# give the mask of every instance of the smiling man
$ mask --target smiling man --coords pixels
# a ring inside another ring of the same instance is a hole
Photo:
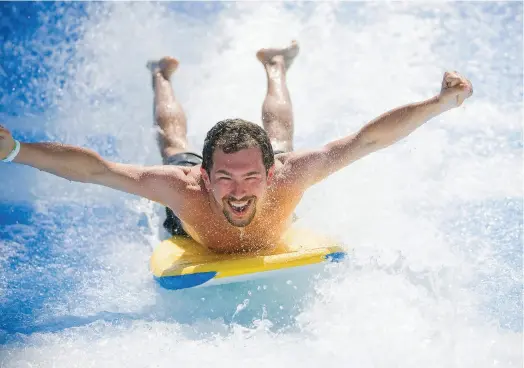
[[[313,150],[293,153],[293,113],[286,81],[286,74],[299,49],[295,41],[289,47],[280,49],[263,49],[256,53],[266,72],[268,87],[262,110],[262,127],[241,119],[229,119],[218,122],[208,133],[204,143],[202,156],[188,150],[186,116],[174,96],[170,78],[178,66],[178,61],[170,56],[148,64],[153,80],[155,120],[158,130],[158,142],[164,165],[148,167],[109,162],[92,150],[74,146],[51,143],[21,143],[15,140],[7,129],[0,126],[0,158],[31,166],[71,180],[102,185],[141,196],[166,205],[167,216],[164,226],[172,234],[189,236],[201,244],[217,252],[234,252],[251,251],[274,246],[290,225],[294,210],[305,192],[311,186],[366,155],[395,143],[435,116],[460,105],[473,93],[471,83],[456,72],[445,73],[439,94],[427,100],[403,106],[387,112],[364,126],[358,132]]]

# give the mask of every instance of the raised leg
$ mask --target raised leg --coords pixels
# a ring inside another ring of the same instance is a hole
[[[147,65],[152,74],[152,83],[154,94],[154,113],[155,123],[157,127],[157,138],[160,151],[164,164],[167,158],[177,153],[182,152],[187,150],[187,120],[184,112],[180,104],[176,99],[174,93],[170,80],[171,75],[177,68],[179,64],[177,60],[171,57],[165,57],[157,61],[149,62]]]
[[[298,54],[299,48],[297,43],[294,40],[289,47],[278,49],[262,49],[257,52],[257,57],[263,64],[266,72],[268,85],[267,89],[267,93],[262,106],[262,117],[263,125],[269,136],[275,151],[281,151],[288,152],[293,150],[293,137],[294,127],[292,105],[288,89],[286,83],[286,73],[296,55]]]

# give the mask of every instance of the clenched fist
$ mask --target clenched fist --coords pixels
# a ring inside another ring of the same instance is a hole
[[[15,142],[11,134],[6,128],[1,125],[0,126],[0,160],[5,159],[12,151],[15,147]]]
[[[456,72],[446,72],[443,78],[441,90],[439,97],[440,102],[444,104],[448,109],[454,108],[459,106],[468,98],[473,94],[473,90],[471,82],[465,78],[455,71]]]

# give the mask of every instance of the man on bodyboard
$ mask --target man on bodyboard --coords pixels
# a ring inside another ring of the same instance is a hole
[[[355,161],[373,152],[390,145],[405,137],[430,119],[462,104],[473,92],[471,83],[456,72],[445,72],[440,93],[430,99],[396,108],[371,121],[354,134],[342,138],[317,149],[298,152],[293,151],[293,115],[291,102],[286,83],[286,74],[299,50],[298,44],[294,41],[289,47],[278,49],[261,49],[256,53],[266,72],[268,87],[262,110],[262,127],[241,119],[229,119],[218,122],[206,135],[202,155],[188,151],[186,117],[173,92],[170,77],[178,66],[178,61],[170,56],[147,64],[152,74],[155,119],[158,130],[158,142],[164,165],[152,166],[131,165],[108,161],[90,149],[55,143],[21,143],[14,139],[7,129],[0,126],[0,158],[40,169],[73,181],[98,184],[147,198],[166,206],[167,217],[164,225],[171,234],[188,236],[212,251],[224,253],[261,250],[273,247],[291,224],[294,210],[308,188]]]

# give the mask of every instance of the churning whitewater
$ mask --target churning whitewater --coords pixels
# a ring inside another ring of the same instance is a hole
[[[262,47],[287,45],[294,38],[301,43],[301,52],[289,72],[288,81],[295,114],[295,149],[315,148],[348,134],[389,109],[437,95],[444,71],[457,70],[472,81],[476,94],[461,107],[435,118],[401,142],[358,161],[310,190],[297,209],[300,224],[338,238],[350,252],[349,260],[318,275],[274,279],[176,292],[159,289],[147,268],[152,249],[167,235],[161,230],[163,207],[104,187],[70,182],[23,166],[0,164],[0,311],[1,367],[165,367],[169,366],[330,367],[522,367],[522,3],[449,2],[440,4],[394,3],[140,3],[118,3],[24,4],[38,8],[30,37],[8,36],[1,49],[6,61],[2,73],[7,81],[24,80],[2,93],[2,123],[20,140],[31,141],[49,140],[90,147],[108,159],[141,164],[160,164],[153,125],[151,79],[146,62],[169,54],[182,62],[172,84],[188,116],[189,140],[200,151],[206,131],[219,120],[238,116],[258,123],[266,88],[264,71],[254,54]],[[24,13],[6,10],[2,23],[15,30]]]

